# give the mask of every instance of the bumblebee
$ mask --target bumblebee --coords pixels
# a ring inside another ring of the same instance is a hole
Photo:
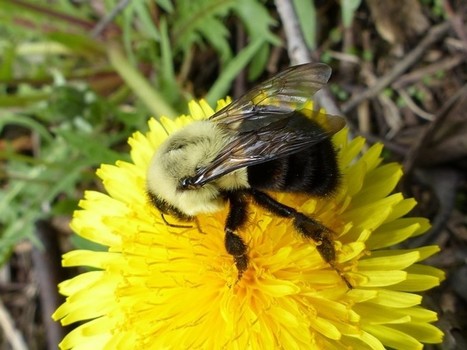
[[[225,224],[225,249],[232,256],[238,271],[239,280],[248,266],[248,248],[239,233],[247,221],[248,203],[252,201],[276,216],[291,219],[296,230],[303,236],[316,242],[318,253],[339,273],[350,288],[349,284],[335,264],[336,254],[332,231],[315,219],[279,202],[267,193],[274,192],[295,192],[317,197],[330,197],[339,186],[340,175],[335,148],[329,138],[345,126],[343,117],[314,112],[307,116],[303,107],[310,98],[327,83],[332,70],[326,65],[319,63],[309,63],[291,67],[260,84],[206,120],[196,121],[170,135],[154,154],[147,175],[147,192],[151,203],[163,214],[171,215],[183,220],[194,220],[198,214],[220,211],[228,203],[230,208]]]

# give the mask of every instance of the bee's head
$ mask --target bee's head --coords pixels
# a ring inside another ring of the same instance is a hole
[[[196,175],[197,169],[207,166],[217,155],[225,142],[220,131],[211,123],[206,120],[193,123],[169,136],[156,152],[151,162],[147,176],[147,192],[158,200],[151,200],[161,211],[169,207],[174,208],[185,216],[192,216],[202,213],[213,212],[222,208],[224,201],[215,183],[208,183],[201,186],[193,183],[189,180]],[[167,203],[168,205],[161,205],[156,203]]]

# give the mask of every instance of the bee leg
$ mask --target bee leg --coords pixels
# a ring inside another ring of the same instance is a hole
[[[237,268],[238,272],[238,280],[240,280],[244,272],[247,268],[248,264],[247,247],[243,241],[241,237],[236,234],[228,229],[226,229],[225,244],[226,249],[229,254],[233,256],[235,264]]]
[[[167,226],[178,228],[191,228],[194,226],[190,225],[185,225],[173,224],[167,221],[163,213],[161,213],[161,217],[164,222]]]
[[[316,247],[322,257],[340,276],[347,285],[349,289],[353,288],[336,264],[336,253],[332,237],[332,231],[317,221],[299,212],[293,208],[278,202],[265,193],[251,188],[250,193],[257,204],[274,214],[278,216],[293,219],[295,229],[306,238],[310,238],[319,244]]]
[[[238,280],[240,280],[248,265],[247,247],[242,238],[235,232],[243,226],[247,218],[247,205],[244,194],[240,192],[235,193],[231,193],[227,193],[226,196],[229,200],[230,206],[230,210],[226,220],[225,229],[225,247],[228,253],[233,256],[238,272]]]
[[[349,289],[353,288],[349,281],[346,278],[336,264],[336,253],[332,237],[332,231],[317,221],[301,213],[297,212],[294,216],[294,225],[298,232],[304,236],[310,238],[319,243],[316,248],[325,261],[338,273]]]

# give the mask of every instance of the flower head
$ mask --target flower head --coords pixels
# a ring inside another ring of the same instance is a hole
[[[330,198],[318,199],[295,194],[280,194],[277,199],[318,220],[333,231],[337,253],[336,263],[352,286],[350,290],[339,274],[318,253],[315,242],[306,239],[295,232],[290,220],[276,217],[251,203],[247,227],[240,234],[248,244],[249,267],[238,282],[234,261],[224,248],[224,223],[228,209],[213,214],[199,215],[198,225],[167,225],[157,210],[148,200],[146,190],[146,172],[155,151],[169,134],[193,120],[209,117],[214,111],[204,101],[190,103],[191,116],[182,116],[173,121],[162,117],[161,123],[151,118],[148,133],[137,132],[130,139],[132,163],[119,162],[115,165],[103,165],[97,172],[109,194],[88,191],[70,225],[79,235],[108,247],[106,252],[75,250],[64,255],[63,266],[89,266],[95,269],[60,284],[60,292],[68,297],[52,316],[64,324],[86,321],[67,335],[60,345],[62,349],[298,349],[383,349],[387,347],[402,349],[420,349],[423,343],[440,343],[443,334],[433,324],[437,314],[420,306],[421,296],[416,293],[439,285],[443,272],[419,263],[439,250],[436,246],[408,249],[391,249],[394,245],[424,232],[430,227],[426,218],[404,217],[416,204],[413,199],[406,199],[399,193],[391,194],[402,174],[400,164],[381,164],[382,145],[377,144],[364,151],[365,139],[358,137],[349,142],[347,128],[333,136],[343,176],[338,192]]]

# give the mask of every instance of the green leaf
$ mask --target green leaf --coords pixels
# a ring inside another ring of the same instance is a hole
[[[138,16],[138,20],[141,25],[145,35],[146,35],[151,39],[156,41],[160,40],[160,35],[158,30],[150,16],[147,6],[144,1],[133,1],[129,3],[134,9]]]
[[[202,37],[210,41],[218,51],[221,57],[227,57],[231,54],[225,49],[229,46],[228,38],[229,32],[223,22],[236,2],[233,0],[198,0],[196,1],[187,1],[179,3],[177,9],[177,15],[171,28],[171,34],[175,53],[181,51],[186,52],[195,44],[202,44]],[[221,23],[222,30],[214,24],[213,20]],[[208,33],[209,37],[203,37]],[[210,32],[207,28],[211,28]],[[221,40],[225,41],[221,44]]]
[[[353,19],[356,9],[360,6],[361,2],[361,0],[341,0],[342,12],[342,18],[344,26],[344,27],[348,28],[352,25]]]
[[[87,163],[98,165],[102,163],[107,163],[112,164],[119,160],[128,160],[128,155],[113,151],[109,147],[108,142],[106,142],[105,137],[96,137],[96,135],[81,133],[77,133],[76,130],[71,130],[59,129],[55,132],[65,140],[67,146],[75,149],[81,153],[87,159]]]
[[[47,93],[33,93],[35,94],[12,95],[0,95],[0,107],[26,107],[30,105],[40,101],[47,100],[50,94]]]
[[[243,23],[251,40],[254,41],[261,38],[261,39],[274,45],[281,45],[281,41],[277,36],[272,33],[270,28],[277,25],[277,21],[272,18],[264,5],[262,5],[259,1],[245,0],[238,0],[235,4],[234,10],[242,20]]]
[[[161,43],[161,61],[159,74],[160,78],[159,81],[162,92],[170,104],[171,103],[175,103],[180,97],[179,88],[176,79],[174,71],[172,51],[171,46],[167,22],[163,16],[160,21]]]
[[[4,114],[0,120],[0,131],[7,125],[19,125],[29,129],[35,132],[43,138],[46,142],[52,142],[53,140],[52,136],[47,129],[47,128],[32,118],[27,116],[24,116],[19,114],[13,115],[15,114]]]
[[[168,117],[174,116],[176,113],[159,92],[155,90],[141,74],[138,70],[135,69],[121,52],[119,48],[115,46],[111,46],[108,51],[110,61],[114,67],[132,90],[143,102],[154,116],[160,116],[164,115]]]
[[[169,0],[156,0],[156,3],[163,9],[169,13],[171,13],[175,10],[174,9],[172,2]]]
[[[59,43],[63,45],[71,50],[75,52],[89,57],[93,57],[97,55],[105,55],[105,48],[100,42],[94,41],[88,36],[76,34],[61,32],[52,32],[46,35],[49,39]]]
[[[225,68],[222,73],[211,88],[207,95],[206,94],[206,99],[210,105],[214,105],[218,99],[225,97],[229,90],[233,81],[240,72],[252,59],[261,47],[263,43],[263,39],[258,39],[246,46],[243,50],[239,52],[237,56],[233,58]]]
[[[257,79],[264,71],[268,62],[270,55],[270,47],[265,41],[261,46],[254,58],[250,63],[248,73],[248,80],[253,81]]]
[[[232,58],[232,54],[229,43],[225,38],[228,38],[230,33],[225,26],[221,21],[215,18],[207,18],[202,27],[199,28],[199,31],[206,39],[216,50],[220,55],[221,62],[225,62]]]
[[[7,44],[5,48],[4,46],[1,52],[0,71],[0,81],[8,81],[12,79],[13,77],[13,73],[14,63],[16,56],[16,51],[15,46],[11,44]]]
[[[31,212],[27,212],[23,217],[19,216],[14,222],[3,229],[0,239],[0,265],[3,265],[10,255],[13,247],[20,241],[26,238],[32,237],[34,232],[33,223],[38,216],[38,215]]]

